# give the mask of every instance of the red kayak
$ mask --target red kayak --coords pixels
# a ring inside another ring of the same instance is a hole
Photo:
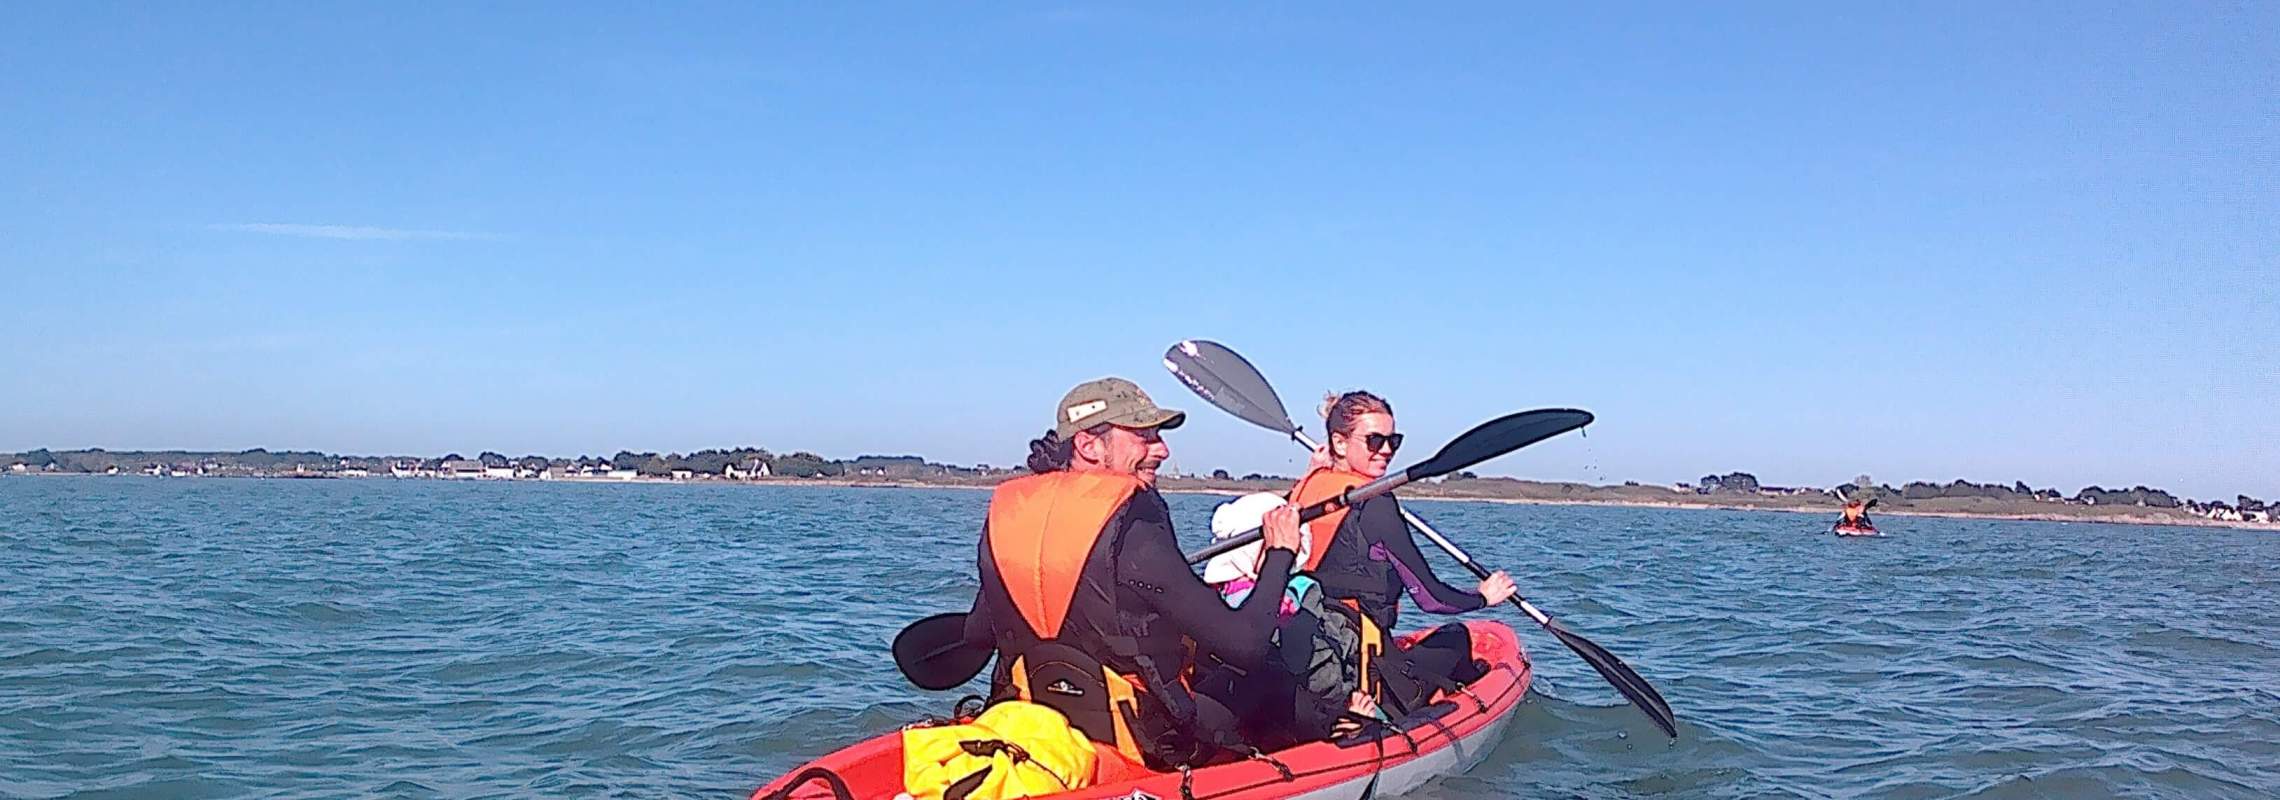
[[[1270,798],[1360,798],[1367,790],[1381,796],[1406,792],[1440,776],[1462,773],[1479,762],[1497,744],[1531,684],[1532,669],[1523,646],[1511,628],[1495,621],[1464,622],[1470,630],[1475,657],[1491,665],[1487,675],[1467,687],[1470,694],[1443,699],[1438,718],[1410,723],[1407,738],[1395,733],[1380,739],[1310,743],[1268,754],[1291,772],[1287,778],[1269,762],[1257,759],[1192,770],[1187,793],[1197,800],[1266,800]],[[816,774],[812,768],[824,768],[843,780],[853,800],[889,800],[904,791],[901,732],[890,732],[827,755],[763,786],[753,796],[753,800],[765,800],[790,780]],[[1049,796],[1057,800],[1167,798],[1183,797],[1180,773],[1155,773]],[[797,787],[787,796],[793,800],[830,800],[837,795],[824,781],[816,780]],[[1405,644],[1421,634],[1405,635]]]
[[[1835,534],[1841,536],[1880,536],[1879,530],[1872,526],[1847,525],[1839,524],[1832,529]]]

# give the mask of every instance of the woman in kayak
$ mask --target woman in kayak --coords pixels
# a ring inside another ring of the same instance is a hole
[[[1426,704],[1436,690],[1469,683],[1483,673],[1473,659],[1469,632],[1461,625],[1442,626],[1379,665],[1369,665],[1371,641],[1390,642],[1390,633],[1397,630],[1399,602],[1404,593],[1424,611],[1437,614],[1458,614],[1505,602],[1517,591],[1508,575],[1500,570],[1469,589],[1443,583],[1426,560],[1402,516],[1398,499],[1387,493],[1325,516],[1307,525],[1309,558],[1297,570],[1312,577],[1328,598],[1360,613],[1365,629],[1362,675],[1362,688],[1396,716]],[[1346,490],[1384,476],[1403,441],[1389,403],[1372,393],[1357,391],[1327,397],[1322,409],[1328,436],[1315,457],[1314,468],[1294,488],[1291,501],[1302,507],[1337,497]],[[1344,705],[1347,699],[1323,697],[1316,703]]]

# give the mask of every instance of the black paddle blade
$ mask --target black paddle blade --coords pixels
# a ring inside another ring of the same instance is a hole
[[[897,634],[892,643],[892,652],[897,665],[905,676],[919,688],[938,691],[955,688],[974,678],[988,663],[994,653],[994,648],[969,646],[963,638],[967,614],[954,612],[931,616],[913,623]]]
[[[1457,437],[1426,461],[1409,468],[1406,472],[1411,480],[1424,480],[1464,469],[1560,434],[1581,428],[1595,420],[1588,411],[1572,409],[1540,409],[1512,414],[1482,424]]]
[[[1580,635],[1567,630],[1555,620],[1549,620],[1542,626],[1588,663],[1671,739],[1677,739],[1675,716],[1662,696],[1634,670],[1610,652]]]
[[[1176,377],[1203,399],[1245,421],[1287,435],[1297,430],[1281,400],[1260,372],[1244,358],[1225,346],[1206,340],[1187,340],[1174,345],[1165,353],[1164,366]]]

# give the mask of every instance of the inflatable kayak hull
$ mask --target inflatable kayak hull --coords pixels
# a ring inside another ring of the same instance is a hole
[[[1532,667],[1514,630],[1499,622],[1468,621],[1475,657],[1490,664],[1489,674],[1467,687],[1471,694],[1445,699],[1445,709],[1434,719],[1411,724],[1407,739],[1397,734],[1378,739],[1310,743],[1269,754],[1291,772],[1288,780],[1270,763],[1255,759],[1192,770],[1187,792],[1197,800],[1266,800],[1270,798],[1357,799],[1371,793],[1381,797],[1408,791],[1438,777],[1462,773],[1480,762],[1500,740],[1532,683]],[[795,777],[821,766],[843,779],[855,800],[889,800],[903,791],[901,735],[897,730],[822,757],[756,790],[753,800],[764,800]],[[1183,797],[1180,773],[1154,773],[1051,795],[1056,800],[1176,800]],[[789,796],[794,800],[831,800],[835,794],[820,781],[796,787]]]
[[[1880,535],[1879,531],[1873,527],[1848,526],[1840,525],[1832,529],[1835,534],[1841,536],[1876,536]]]

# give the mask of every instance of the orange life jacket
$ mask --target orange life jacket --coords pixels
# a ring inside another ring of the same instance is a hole
[[[1303,508],[1328,500],[1339,498],[1348,490],[1368,483],[1371,479],[1358,473],[1329,467],[1315,469],[1302,477],[1291,493],[1291,501]],[[1384,652],[1384,632],[1368,614],[1362,613],[1360,604],[1352,598],[1336,598],[1356,614],[1361,635],[1358,658],[1360,686],[1373,697],[1382,697],[1383,685],[1376,674],[1377,664]],[[1328,552],[1350,507],[1340,505],[1307,524],[1310,550],[1307,562],[1293,569],[1294,573],[1315,573]]]
[[[1059,471],[1003,482],[992,494],[985,533],[989,562],[1013,614],[993,613],[1001,665],[1011,697],[1054,707],[1091,740],[1112,746],[1132,763],[1143,763],[1144,736],[1135,734],[1147,685],[1136,675],[1119,673],[1102,662],[1113,647],[1096,633],[1114,625],[1114,559],[1103,546],[1106,529],[1143,485],[1135,478],[1111,473]],[[1088,581],[1096,590],[1082,591]]]
[[[1859,521],[1865,514],[1865,504],[1860,502],[1848,502],[1842,512],[1842,519],[1849,524]]]
[[[1302,478],[1291,492],[1291,500],[1302,508],[1340,497],[1347,490],[1368,483],[1370,479],[1357,473],[1327,467],[1314,470]],[[1308,561],[1293,571],[1299,572],[1313,572],[1317,569],[1350,508],[1341,505],[1308,524],[1310,551]]]

